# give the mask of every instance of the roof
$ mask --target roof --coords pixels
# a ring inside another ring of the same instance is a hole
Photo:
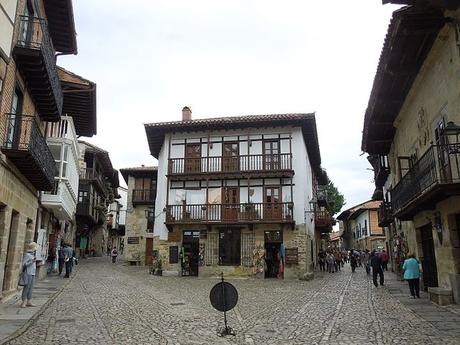
[[[383,5],[384,4],[388,4],[389,3],[394,4],[409,5],[428,6],[437,7],[450,9],[454,9],[458,8],[459,4],[458,0],[382,0]]]
[[[54,48],[59,52],[65,54],[77,54],[77,46],[75,25],[72,0],[44,0],[44,5],[48,23],[48,27],[53,43]]]
[[[286,126],[301,126],[310,161],[317,175],[321,174],[320,168],[321,160],[317,133],[315,113],[289,113],[287,114],[244,115],[243,116],[221,117],[181,121],[165,122],[144,124],[151,154],[153,157],[158,158],[160,150],[163,144],[166,133],[200,131],[255,128],[265,127]]]
[[[120,169],[120,171],[127,185],[128,183],[128,178],[130,175],[133,176],[137,176],[139,177],[144,176],[146,177],[153,176],[157,173],[158,167],[156,166],[142,166],[140,167],[136,167],[124,168]]]
[[[365,115],[362,142],[362,150],[371,154],[388,154],[395,132],[393,124],[415,79],[419,72],[440,30],[446,22],[440,9],[413,6],[409,6],[395,11],[391,20],[385,40]]]
[[[95,83],[80,76],[61,67],[57,66],[58,73],[64,97],[62,113],[71,116],[73,119],[77,135],[82,136],[91,137],[97,133],[97,122],[96,99],[96,85]]]
[[[382,201],[378,200],[370,200],[354,206],[344,211],[337,216],[337,219],[343,221],[351,219],[353,219],[366,210],[376,210],[379,208]]]

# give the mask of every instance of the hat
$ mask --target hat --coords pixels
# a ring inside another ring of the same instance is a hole
[[[35,242],[31,242],[26,245],[26,251],[30,252],[35,251],[38,249],[38,244]]]

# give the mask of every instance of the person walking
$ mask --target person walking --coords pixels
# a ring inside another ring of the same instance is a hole
[[[352,249],[350,256],[350,265],[353,273],[354,273],[357,266],[357,257],[354,253]]]
[[[326,269],[326,256],[325,252],[321,249],[318,254],[318,259],[320,270],[321,271],[325,271]]]
[[[415,300],[416,297],[420,299],[420,268],[418,260],[415,258],[415,254],[409,254],[408,258],[404,262],[403,266],[404,274],[404,279],[408,281],[410,291],[411,295]]]
[[[370,254],[368,249],[366,249],[365,252],[364,258],[364,262],[366,270],[367,275],[370,275]]]
[[[388,271],[387,265],[388,265],[389,260],[389,256],[385,249],[384,249],[380,255],[382,262],[382,269],[386,271]]]
[[[373,278],[373,282],[376,287],[378,287],[377,280],[377,274],[379,277],[380,286],[384,286],[384,275],[382,267],[382,262],[380,257],[376,252],[374,249],[371,253],[370,262],[370,264],[372,268]]]
[[[118,252],[116,248],[114,247],[111,252],[112,263],[114,263],[115,265],[116,261],[118,255]]]
[[[72,268],[72,260],[73,250],[69,243],[68,245],[66,242],[64,249],[63,249],[65,268],[65,274],[64,278],[69,278]]]
[[[58,254],[58,275],[60,276],[62,273],[64,265],[64,255],[63,250],[65,246],[64,242],[61,242],[60,249],[59,247]]]
[[[38,248],[38,243],[32,242],[27,245],[25,254],[23,258],[22,266],[25,274],[26,280],[26,284],[23,289],[22,294],[22,301],[21,308],[32,307],[36,306],[32,303],[32,295],[34,280],[36,272],[36,260],[35,253]]]

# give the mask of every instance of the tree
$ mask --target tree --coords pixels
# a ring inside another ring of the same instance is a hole
[[[338,213],[342,208],[345,204],[346,202],[343,194],[339,192],[337,188],[332,181],[329,180],[328,184],[327,184],[325,189],[326,189],[328,201],[328,205],[327,209],[331,215],[334,215]]]

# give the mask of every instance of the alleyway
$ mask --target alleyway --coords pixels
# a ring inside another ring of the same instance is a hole
[[[450,312],[446,309],[433,306],[426,300],[415,302],[419,311],[425,308],[432,321],[449,321],[451,326],[442,330],[439,323],[429,323],[409,308],[411,304],[399,302],[398,298],[410,300],[408,296],[397,292],[401,282],[389,280],[389,287],[375,289],[362,270],[352,275],[347,266],[341,273],[329,274],[318,274],[315,280],[308,282],[269,280],[235,279],[230,281],[238,288],[240,296],[238,306],[229,314],[229,324],[238,332],[236,337],[218,338],[215,330],[222,326],[222,315],[211,308],[208,298],[209,292],[216,280],[210,279],[156,277],[147,274],[145,268],[110,264],[107,258],[82,260],[76,275],[67,287],[43,312],[26,332],[7,344],[84,344],[88,345],[133,344],[341,344],[460,344],[460,326],[460,315]]]

